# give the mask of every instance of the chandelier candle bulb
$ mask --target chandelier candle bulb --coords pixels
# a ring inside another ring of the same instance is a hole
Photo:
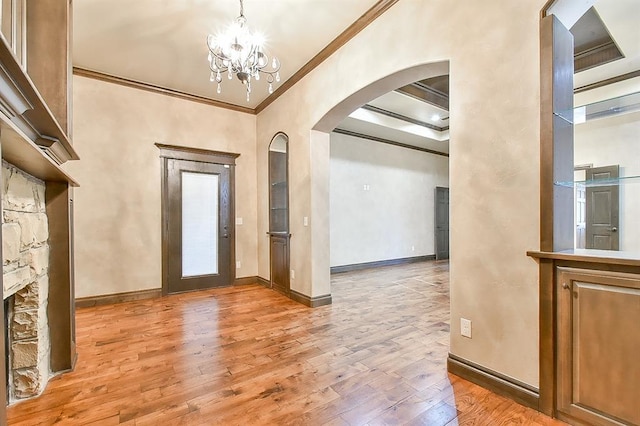
[[[207,38],[209,68],[212,72],[210,79],[213,83],[215,71],[215,80],[218,84],[218,93],[220,93],[221,78],[217,78],[221,72],[227,72],[229,81],[233,79],[234,73],[242,83],[246,85],[247,101],[249,101],[251,91],[250,82],[252,77],[256,80],[260,80],[260,73],[265,74],[269,87],[269,93],[273,93],[272,83],[280,81],[279,69],[281,65],[279,60],[275,57],[271,57],[271,68],[269,58],[263,49],[264,37],[257,33],[250,32],[247,26],[247,20],[244,15],[243,0],[240,0],[240,14],[232,25],[225,32],[216,36],[209,34]]]

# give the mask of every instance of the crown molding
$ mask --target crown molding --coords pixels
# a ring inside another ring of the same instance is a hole
[[[449,154],[444,152],[407,144],[383,138],[379,137],[351,131],[349,130],[339,128],[335,128],[332,132],[335,133],[359,138],[382,143],[403,148],[424,152],[430,154],[442,156],[449,157]]]
[[[224,102],[140,81],[125,78],[80,67],[73,67],[73,75],[85,77],[161,94],[240,112],[257,115],[299,81],[345,44],[397,2],[399,0],[380,0],[325,47],[308,62],[281,85],[254,109]]]
[[[73,74],[80,76],[129,87],[183,99],[201,103],[217,107],[255,115],[256,111],[254,109],[240,106],[192,94],[139,81],[129,79],[101,72],[91,70],[79,67],[73,67]]]
[[[430,129],[436,131],[441,132],[449,130],[449,126],[445,126],[441,127],[410,117],[394,112],[378,107],[368,104],[364,104],[361,109],[370,111],[379,114],[400,120],[406,122]]]
[[[602,87],[630,79],[640,77],[640,70],[636,70],[628,73],[616,76],[589,84],[579,87],[574,89],[574,94],[580,93]]]
[[[332,41],[292,76],[284,82],[268,97],[257,106],[255,110],[256,114],[259,114],[278,98],[323,62],[345,44],[396,3],[399,0],[380,0]]]

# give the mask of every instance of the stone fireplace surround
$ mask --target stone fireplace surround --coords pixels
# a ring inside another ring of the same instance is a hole
[[[45,183],[10,164],[2,161],[2,215],[3,297],[5,301],[9,298],[7,317],[6,334],[9,341],[7,362],[8,368],[7,384],[10,402],[38,395],[43,391],[50,376],[50,355],[51,349],[47,316],[47,305],[49,285],[49,235],[48,222],[45,207]]]

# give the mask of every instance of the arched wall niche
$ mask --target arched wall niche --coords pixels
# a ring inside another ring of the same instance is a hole
[[[289,168],[288,157],[288,136],[282,132],[278,132],[273,138],[269,146],[269,221],[270,259],[270,284],[271,288],[287,296],[290,296],[289,255],[289,193],[288,172]]]

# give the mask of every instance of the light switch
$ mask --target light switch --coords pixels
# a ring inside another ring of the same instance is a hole
[[[303,217],[303,226],[306,226],[304,227],[308,226],[309,222],[308,217],[304,216],[306,217]]]
[[[243,218],[241,217],[237,217],[236,220],[236,225],[243,225]]]

